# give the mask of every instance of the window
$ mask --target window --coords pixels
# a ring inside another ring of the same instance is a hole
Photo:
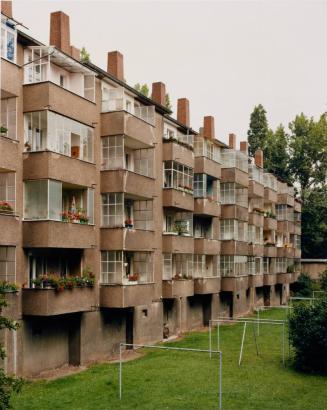
[[[258,275],[263,273],[263,259],[259,257],[248,256],[248,274],[251,275]]]
[[[264,182],[263,169],[258,167],[254,164],[250,164],[249,167],[249,179],[253,180],[258,183],[260,184],[264,184]]]
[[[15,213],[15,172],[4,173],[0,172],[0,213]]]
[[[225,219],[220,221],[220,239],[223,240],[237,240],[238,238],[237,225],[237,220],[231,219]]]
[[[264,274],[272,274],[276,273],[276,262],[275,258],[264,257],[263,260],[263,270]]]
[[[193,217],[192,213],[188,212],[177,212],[165,210],[164,217],[164,224],[163,229],[164,233],[173,233],[181,235],[188,236],[193,235]]]
[[[1,135],[5,136],[12,139],[17,139],[16,122],[16,98],[6,98],[1,100],[1,126],[3,130],[1,131]]]
[[[213,238],[212,219],[213,218],[208,218],[194,217],[194,237],[197,238],[202,238],[211,239]]]
[[[17,33],[15,29],[15,25],[9,20],[2,16],[1,31],[1,57],[2,57],[12,62],[16,63],[16,51],[17,37]]]
[[[247,274],[247,256],[220,256],[220,267],[221,275],[226,277],[233,276],[242,276]]]
[[[276,272],[279,273],[286,273],[287,269],[287,258],[276,258]]]
[[[15,247],[11,246],[0,246],[0,281],[16,282],[15,261]]]
[[[163,280],[168,280],[172,279],[172,268],[173,264],[172,259],[172,254],[170,253],[164,253],[163,256]]]
[[[48,150],[89,162],[93,162],[93,129],[83,124],[50,111],[42,111],[38,112],[28,113],[24,114],[25,122],[25,151],[37,151]]]
[[[271,189],[275,191],[277,191],[277,178],[272,174],[268,173],[264,173],[264,186]]]
[[[172,254],[166,253],[168,254],[163,254],[163,280],[180,279],[187,279],[192,278],[193,274],[193,254]]]
[[[235,204],[236,198],[236,187],[234,183],[222,183],[220,184],[221,196],[221,203],[224,204]]]
[[[220,267],[219,256],[194,254],[194,258],[194,267],[193,265],[194,271],[194,278],[217,277],[219,276],[219,269]]]
[[[205,157],[214,161],[218,163],[221,163],[221,149],[214,142],[199,136],[196,136],[194,142],[194,153],[196,157],[204,156]]]
[[[65,86],[65,76],[61,75],[60,76],[60,86],[63,87]]]
[[[193,169],[181,164],[174,161],[164,161],[164,188],[172,188],[181,190],[185,191],[189,193],[193,193]]]
[[[247,155],[240,151],[238,151],[230,149],[222,149],[221,158],[222,168],[237,168],[244,172],[248,173],[248,159]]]
[[[286,204],[277,204],[276,207],[276,212],[277,220],[282,221],[293,221],[294,217],[292,212]]]

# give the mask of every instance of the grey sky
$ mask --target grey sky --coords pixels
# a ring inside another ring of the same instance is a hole
[[[71,31],[71,43],[77,47],[85,46],[91,55],[91,60],[102,68],[106,68],[106,52],[119,49],[124,55],[125,76],[129,84],[158,81],[165,82],[175,110],[177,97],[186,97],[190,99],[192,125],[196,130],[200,126],[204,115],[214,115],[216,123],[216,136],[225,142],[229,132],[235,132],[240,140],[246,138],[250,114],[255,104],[262,103],[268,112],[269,125],[274,128],[281,122],[286,125],[301,111],[316,117],[327,110],[327,1],[209,1],[164,1],[55,1],[13,0],[14,17],[30,28],[29,34],[48,44],[49,38],[49,12],[61,10],[70,15]]]

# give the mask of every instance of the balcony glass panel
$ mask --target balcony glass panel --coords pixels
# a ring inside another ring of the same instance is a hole
[[[6,59],[14,63],[16,62],[17,37],[16,24],[11,20],[4,16],[1,16],[1,57]]]
[[[165,209],[163,223],[164,224],[163,228],[163,232],[167,234],[171,234],[187,236],[193,236],[193,214],[189,212],[177,212],[166,210]]]
[[[288,261],[287,263],[287,258],[276,258],[276,269],[277,273],[286,273],[287,271]]]
[[[194,140],[194,151],[195,157],[205,157],[214,161],[218,163],[221,163],[221,149],[212,141],[210,139],[204,138],[200,136],[196,136]]]
[[[163,254],[163,280],[180,279],[188,279],[192,278],[193,274],[193,254],[171,254],[165,253],[167,254]]]
[[[17,139],[17,130],[16,128],[17,124],[16,113],[17,115],[16,103],[17,99],[15,98],[7,98],[1,99],[1,128],[0,135],[13,139]]]
[[[221,274],[223,277],[227,277],[242,276],[247,275],[248,271],[247,266],[247,256],[225,256],[221,255],[220,258],[220,270]]]
[[[208,175],[204,174],[194,174],[194,198],[206,198],[210,200],[218,202],[220,195],[220,181],[213,178]]]
[[[226,148],[222,149],[221,158],[222,168],[237,168],[244,172],[248,173],[248,159],[247,155],[240,151],[238,151],[230,149],[224,149]]]
[[[194,264],[193,268],[194,268],[193,278],[198,278],[219,277],[220,263],[219,256],[194,254]]]
[[[66,89],[91,101],[95,100],[95,74],[89,69],[72,58],[61,52],[53,47],[42,46],[42,47],[37,46],[35,47],[29,47],[24,50],[24,57],[25,61],[24,72],[24,83],[27,84],[50,81],[59,86]]]
[[[129,285],[153,282],[153,258],[151,252],[136,252],[114,251],[101,251],[101,284],[112,284]]]
[[[248,169],[249,171],[249,178],[254,181],[258,183],[263,185],[264,183],[264,178],[263,169],[258,167],[254,164],[250,164]]]
[[[15,191],[15,172],[0,172],[0,213],[8,213],[10,214],[15,212],[15,200],[16,196]]]
[[[277,191],[277,178],[272,174],[268,173],[264,173],[264,186],[271,189],[275,191]]]
[[[220,185],[221,203],[224,204],[232,204],[241,206],[246,207],[248,207],[248,189],[246,188],[242,188],[238,187],[235,183],[221,183]]]
[[[248,268],[248,274],[251,275],[258,275],[263,273],[263,258],[259,257],[248,256],[248,262],[247,260]]]
[[[164,188],[172,188],[184,191],[193,194],[193,169],[181,164],[174,161],[164,161]]]
[[[275,258],[264,257],[263,260],[263,270],[264,274],[272,274],[276,273],[276,262]]]
[[[183,145],[185,144],[186,146],[193,147],[193,143],[194,137],[192,134],[184,134],[180,132],[175,128],[172,126],[167,125],[169,124],[164,124],[164,131],[163,140],[169,142],[173,142],[180,143]]]
[[[16,248],[12,246],[0,246],[0,281],[16,282],[16,271],[15,267],[16,265],[15,260],[15,256]]]
[[[289,221],[293,222],[294,220],[294,214],[293,209],[289,207],[285,204],[277,204],[276,207],[276,212],[277,220],[280,221]]]
[[[25,129],[25,152],[32,152],[48,150],[75,158],[90,162],[93,162],[93,129],[83,124],[50,111],[45,110],[39,112],[27,113],[24,115]]]
[[[247,241],[248,239],[248,228],[247,223],[233,219],[226,219],[220,221],[220,239],[223,240],[228,240]]]

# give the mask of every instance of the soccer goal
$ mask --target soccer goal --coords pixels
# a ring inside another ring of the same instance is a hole
[[[168,346],[148,345],[134,344],[124,343],[120,343],[119,354],[119,395],[120,401],[122,398],[122,389],[123,385],[122,372],[122,366],[123,362],[122,357],[122,349],[125,347],[129,347],[134,349],[134,350],[146,348],[151,349],[156,349],[168,351],[192,352],[209,354],[211,359],[212,354],[216,354],[220,360],[217,364],[218,381],[217,396],[217,409],[222,410],[222,352],[218,350],[210,350],[190,348],[172,347]]]

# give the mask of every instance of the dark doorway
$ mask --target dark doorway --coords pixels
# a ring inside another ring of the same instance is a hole
[[[134,309],[132,308],[128,308],[126,314],[126,343],[129,344],[133,344],[133,334],[134,316]],[[132,347],[127,347],[127,349],[132,349]]]
[[[203,312],[203,324],[204,326],[208,326],[209,325],[209,321],[213,318],[211,317],[212,313],[212,304],[211,306],[212,299],[212,295],[205,295],[203,298],[202,304]]]
[[[69,328],[68,331],[68,340],[69,360],[69,364],[75,366],[79,366],[81,363],[81,315],[77,314],[70,316],[68,323]]]

